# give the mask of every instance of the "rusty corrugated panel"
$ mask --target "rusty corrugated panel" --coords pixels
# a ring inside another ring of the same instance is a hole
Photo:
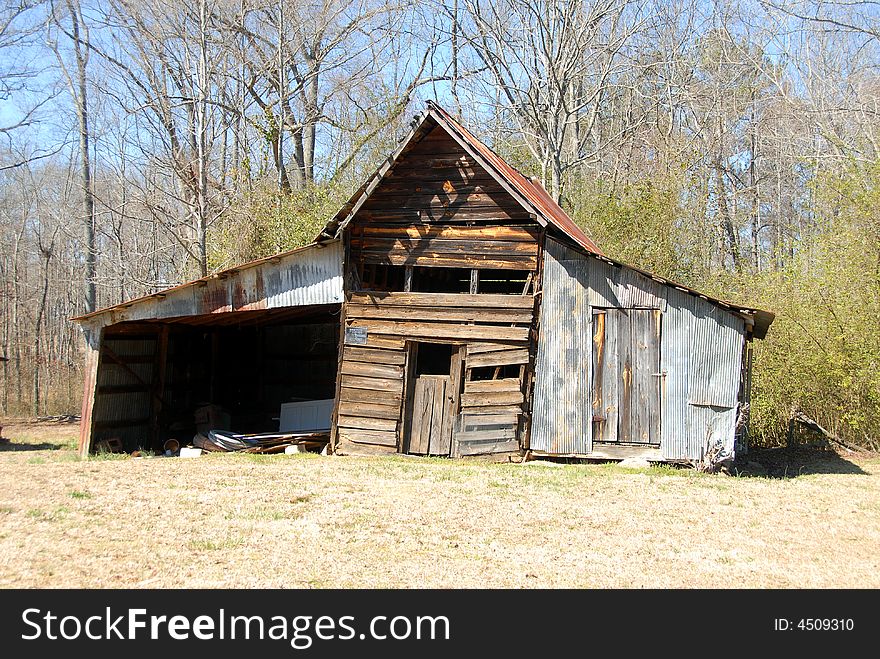
[[[592,451],[591,442],[590,368],[592,347],[591,314],[587,293],[589,261],[583,256],[579,261],[562,261],[569,250],[555,241],[548,239],[545,253],[533,404],[533,414],[530,445],[532,449],[549,453],[564,454],[568,453],[587,454]]]
[[[333,242],[313,245],[241,266],[201,279],[111,307],[74,319],[79,322],[93,320],[105,325],[128,321],[170,318],[246,310],[338,303],[343,300],[343,271],[341,242]]]
[[[741,318],[702,299],[678,290],[670,288],[661,344],[661,370],[666,373],[661,449],[666,459],[683,460],[700,460],[709,446],[719,441],[728,455],[732,457],[745,322]]]
[[[594,254],[603,254],[599,248],[550,196],[539,182],[531,180],[512,167],[442,108],[435,103],[429,101],[429,108],[438,115],[440,122],[460,135],[467,144],[495,169],[498,174],[528,201],[539,215],[585,249]]]
[[[728,408],[735,407],[737,403],[742,359],[742,350],[744,338],[744,321],[700,298],[694,298],[694,330],[692,334],[692,344],[693,366],[689,374],[689,384],[688,403],[692,405],[714,406]]]
[[[343,302],[343,250],[341,241],[334,241],[312,250],[308,254],[308,258],[301,258],[290,261],[287,267],[274,270],[265,277],[265,289],[267,308],[272,308],[337,303]]]
[[[589,275],[590,300],[591,306],[615,308],[640,308],[665,309],[665,286],[629,268],[618,266],[596,259],[591,264]]]
[[[104,338],[102,348],[109,348],[120,360],[137,359],[123,366],[104,355],[97,372],[97,385],[92,413],[92,423],[95,428],[94,439],[113,437],[122,439],[127,450],[131,450],[145,441],[152,404],[150,391],[102,391],[103,388],[142,386],[153,381],[154,358],[157,345],[156,339]],[[136,426],[114,426],[118,422],[128,422],[141,419],[144,424]]]

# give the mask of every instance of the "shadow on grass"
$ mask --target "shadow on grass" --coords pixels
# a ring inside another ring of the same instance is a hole
[[[742,477],[794,478],[798,476],[820,474],[869,475],[860,466],[848,460],[833,450],[801,446],[801,447],[786,447],[750,450],[743,460],[734,465],[733,473]]]
[[[0,452],[25,451],[55,451],[65,449],[70,449],[70,445],[64,442],[58,443],[51,443],[47,442],[37,443],[17,442],[4,438],[0,439]]]

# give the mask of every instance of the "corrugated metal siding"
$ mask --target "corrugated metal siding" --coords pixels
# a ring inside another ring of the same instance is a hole
[[[95,433],[95,439],[114,437],[122,439],[126,450],[132,450],[143,443],[146,438],[148,424],[128,427],[112,427],[100,429],[102,424],[139,419],[149,420],[151,412],[151,395],[149,391],[139,392],[99,392],[95,394],[92,422],[98,425],[98,429]],[[105,357],[101,361],[97,376],[97,387],[133,385],[142,385],[132,373],[135,373],[143,382],[151,383],[153,378],[153,359],[157,345],[156,339],[110,338],[103,341],[103,347],[110,348],[119,358],[139,357],[152,360],[138,363],[129,363],[124,367]]]
[[[616,266],[605,261],[589,257],[556,241],[547,239],[547,250],[555,255],[556,259],[566,265],[571,262],[584,262],[590,264],[586,271],[586,280],[588,299],[590,306],[614,308],[648,308],[665,310],[667,286],[651,279],[632,269]]]
[[[661,449],[663,457],[670,460],[700,460],[710,445],[721,442],[727,455],[732,455],[744,331],[743,319],[689,293],[655,281],[627,268],[620,268],[547,239],[533,409],[532,449],[556,453],[583,453],[589,450],[591,434],[589,370],[592,358],[591,307],[663,309],[661,344],[661,371],[665,373],[661,393]],[[580,305],[582,320],[571,319],[575,289],[586,298]],[[571,350],[580,352],[575,365],[566,361]],[[568,384],[582,388],[573,394]]]
[[[691,350],[689,334],[693,325],[693,295],[671,288],[667,293],[667,307],[663,320],[661,340],[661,372],[665,373],[662,384],[661,399],[662,415],[661,438],[661,449],[664,459],[686,459],[689,455],[688,444],[687,405]]]
[[[147,297],[122,306],[112,308],[96,316],[93,321],[106,325],[127,321],[168,318],[234,311],[339,303],[343,302],[343,253],[341,241],[334,241],[299,250],[279,257],[277,262],[264,262],[224,273],[216,278],[201,280],[174,288],[162,293],[163,297]]]
[[[591,313],[587,293],[589,262],[583,258],[563,262],[558,256],[565,256],[568,250],[554,241],[548,240],[544,260],[540,325],[537,350],[532,424],[530,445],[532,449],[552,453],[574,453],[585,454],[591,451],[591,430],[590,381],[592,337],[591,332]]]
[[[284,268],[277,269],[266,275],[267,308],[336,303],[343,301],[343,253],[341,240],[307,251],[309,258],[293,260]]]
[[[694,460],[701,460],[709,448],[718,444],[724,447],[720,457],[732,457],[736,416],[736,408],[728,408],[713,406],[687,405],[687,424],[689,441],[687,458]]]
[[[664,458],[672,460],[701,460],[709,446],[721,443],[727,456],[732,456],[744,333],[744,321],[702,299],[675,289],[670,289],[667,294],[668,305],[664,321],[661,345],[661,368],[666,374],[663,401],[663,419],[661,448]]]
[[[739,375],[741,370],[744,329],[744,321],[696,297],[694,301],[695,321],[692,335],[692,352],[695,357],[694,367],[690,372],[688,403],[694,405],[716,406],[728,408],[736,406],[739,386]]]

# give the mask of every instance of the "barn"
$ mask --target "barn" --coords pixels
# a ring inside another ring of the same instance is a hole
[[[396,150],[326,225],[313,244],[77,318],[87,340],[86,376],[80,449],[84,455],[111,438],[127,450],[162,447],[169,438],[184,440],[212,425],[251,434],[281,431],[326,432],[329,452],[343,455],[384,454],[515,457],[526,454],[604,459],[639,457],[654,461],[729,460],[738,450],[750,392],[751,340],[764,338],[774,316],[768,312],[718,300],[610,258],[565,214],[540,185],[512,168],[441,107],[430,102]]]

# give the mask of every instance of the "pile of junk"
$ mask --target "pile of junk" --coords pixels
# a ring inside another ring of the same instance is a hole
[[[177,438],[169,438],[163,443],[164,456],[187,457],[196,457],[205,452],[235,452],[264,454],[283,453],[287,454],[312,452],[326,455],[330,437],[330,417],[333,399],[313,401],[300,401],[282,404],[278,431],[257,433],[238,433],[230,430],[230,416],[222,407],[212,404],[203,404],[195,410],[196,433],[189,446],[183,446]]]

